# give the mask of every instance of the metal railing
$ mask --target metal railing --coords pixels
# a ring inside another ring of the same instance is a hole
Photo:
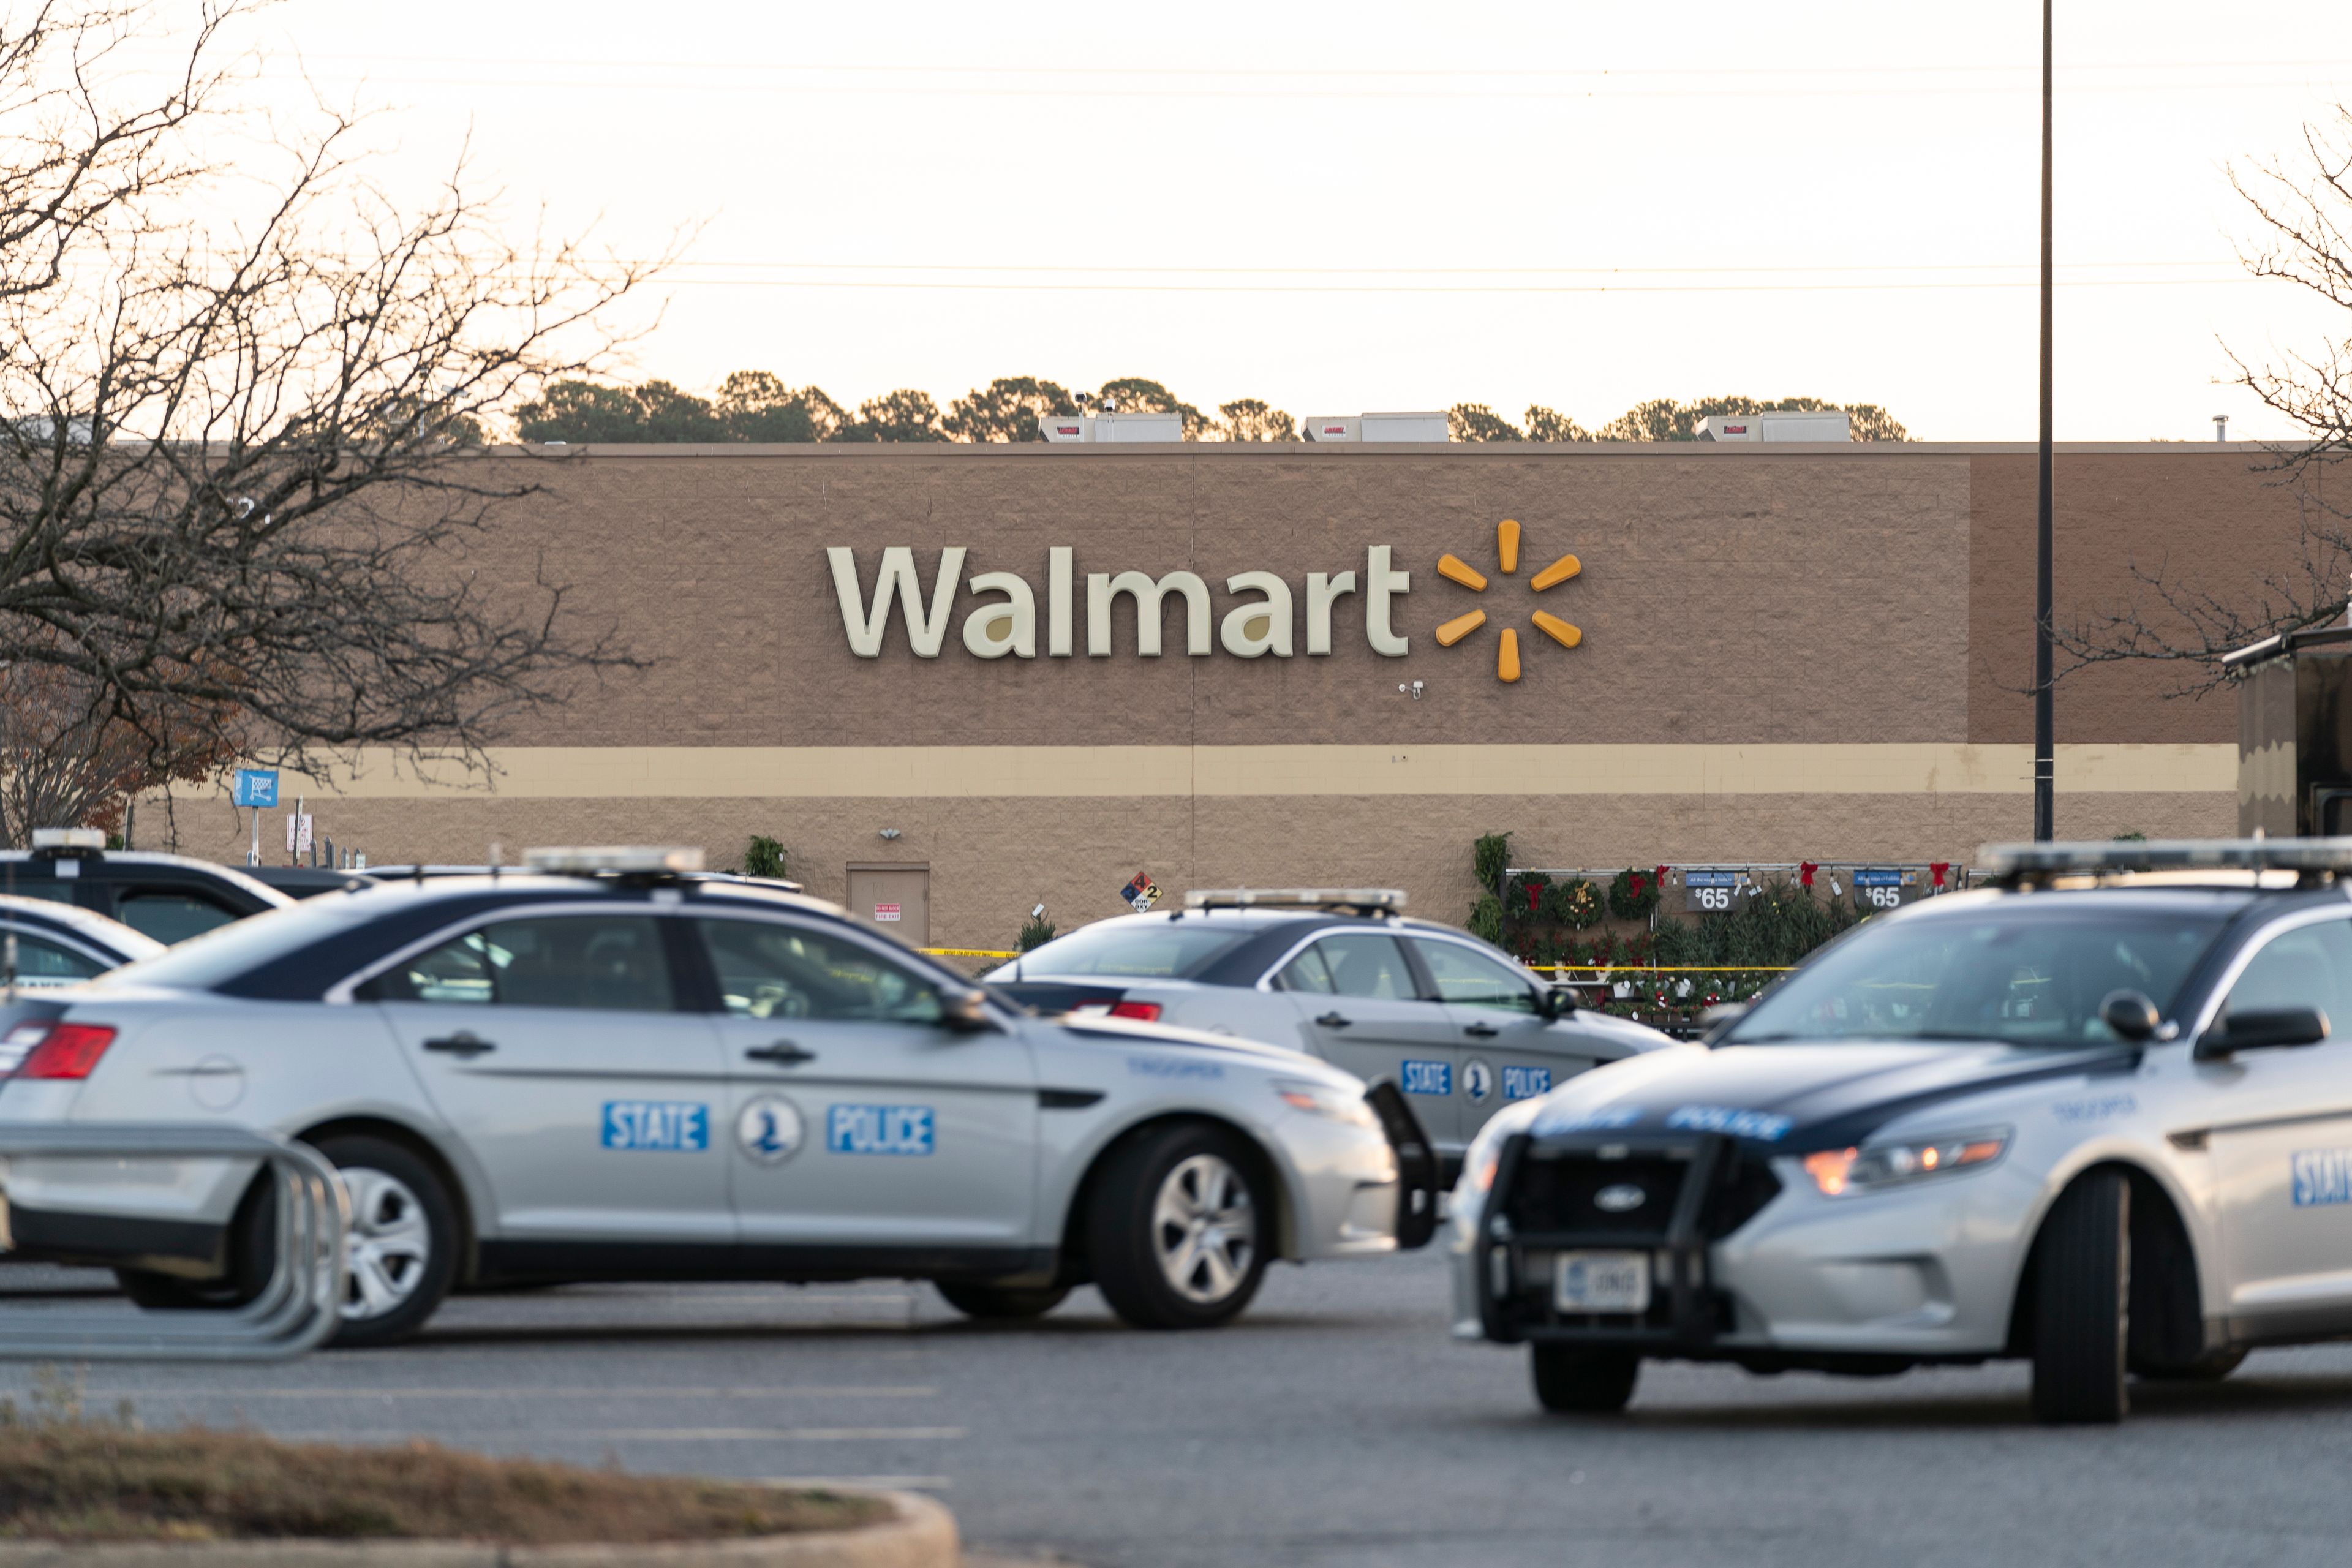
[[[0,1124],[0,1161],[226,1159],[257,1159],[270,1167],[277,1211],[275,1258],[269,1279],[251,1302],[221,1310],[140,1310],[115,1318],[78,1310],[11,1307],[0,1292],[0,1359],[137,1360],[268,1360],[296,1356],[322,1343],[338,1328],[345,1289],[345,1239],[350,1222],[347,1194],[332,1165],[313,1148],[257,1129],[163,1123]]]

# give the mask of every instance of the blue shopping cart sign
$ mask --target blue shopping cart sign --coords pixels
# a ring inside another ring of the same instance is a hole
[[[275,770],[239,769],[234,775],[234,804],[239,806],[255,807],[273,807],[278,804],[278,774]]]

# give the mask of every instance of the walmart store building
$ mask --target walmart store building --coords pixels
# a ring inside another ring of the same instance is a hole
[[[543,484],[476,553],[483,580],[528,584],[541,555],[579,611],[656,661],[509,735],[488,787],[425,783],[384,758],[304,784],[320,832],[384,862],[481,859],[490,844],[688,842],[730,866],[753,833],[782,840],[794,878],[865,914],[896,905],[902,935],[941,946],[1004,947],[1037,902],[1065,929],[1124,910],[1120,889],[1140,874],[1168,891],[1244,884],[1401,886],[1417,913],[1458,921],[1473,898],[1471,839],[1508,829],[1521,864],[1574,867],[1791,860],[1969,861],[1980,843],[2029,832],[2034,452],[2027,445],[1077,445],[1025,447],[599,447],[548,458],[495,452]],[[2061,609],[2116,602],[2132,562],[2197,571],[2293,548],[2296,506],[2250,445],[2062,446],[2057,462]],[[2172,671],[2123,665],[2074,678],[2059,696],[2060,834],[2218,835],[2235,827],[2235,712],[2228,698],[2167,701]],[[179,813],[182,847],[239,861],[244,826],[226,807]]]

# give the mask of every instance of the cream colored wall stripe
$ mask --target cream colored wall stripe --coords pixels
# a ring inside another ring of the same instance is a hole
[[[2005,795],[2031,793],[2031,750],[2025,745],[1836,744],[1350,745],[1017,747],[1004,746],[738,748],[715,747],[503,748],[490,753],[498,776],[486,787],[506,798],[864,798],[1372,795]],[[2236,750],[2232,744],[2060,745],[2056,766],[2062,793],[2221,793],[2237,789]],[[362,758],[358,771],[306,784],[289,775],[280,795],[415,799],[467,790],[462,768],[437,768],[429,780],[386,754]]]

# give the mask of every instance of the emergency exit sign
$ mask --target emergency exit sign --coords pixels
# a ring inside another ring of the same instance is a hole
[[[877,903],[874,908],[874,921],[898,921],[901,918],[901,906],[897,903]]]

